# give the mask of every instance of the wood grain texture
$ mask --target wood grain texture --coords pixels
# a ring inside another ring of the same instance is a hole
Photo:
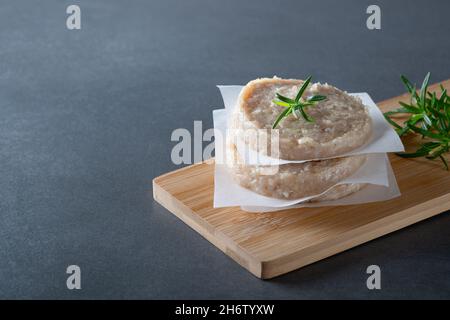
[[[390,154],[390,160],[402,193],[401,197],[383,202],[346,206],[293,209],[263,214],[245,212],[236,207],[213,209],[214,168],[213,162],[192,165],[160,176],[153,180],[153,198],[217,247],[257,277],[267,279],[283,274],[353,247],[450,209],[450,173],[444,170],[441,162],[422,159],[404,159]],[[397,107],[397,102],[408,98],[407,94],[378,103],[383,112]],[[414,147],[415,137],[404,140],[407,148]],[[450,79],[441,83],[450,90]],[[434,85],[429,88],[435,91],[438,87]]]

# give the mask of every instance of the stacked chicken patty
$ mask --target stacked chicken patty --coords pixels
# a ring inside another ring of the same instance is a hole
[[[287,97],[295,97],[304,81],[295,79],[282,79],[274,77],[258,79],[249,82],[242,90],[237,104],[231,116],[229,125],[227,150],[230,170],[234,180],[242,186],[257,193],[265,196],[283,199],[297,199],[314,196],[310,201],[322,201],[338,199],[360,190],[365,184],[336,184],[355,173],[366,162],[366,155],[341,156],[364,145],[372,136],[372,122],[367,109],[360,100],[330,85],[317,83],[309,85],[302,97],[322,95],[325,99],[305,109],[313,121],[309,122],[303,117],[290,114],[277,125],[277,158],[296,162],[277,165],[276,169],[266,165],[246,163],[236,147],[236,141],[242,141],[245,147],[265,156],[273,156],[270,152],[273,141],[272,127],[279,114],[286,108],[278,105],[273,101],[277,93]],[[261,146],[261,137],[265,135],[266,146]],[[243,134],[253,130],[259,135]]]

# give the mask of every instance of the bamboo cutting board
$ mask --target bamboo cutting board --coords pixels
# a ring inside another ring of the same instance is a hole
[[[389,155],[402,195],[399,197],[388,201],[357,205],[313,208],[301,208],[261,214],[244,212],[238,207],[213,209],[214,165],[206,163],[195,164],[160,176],[153,180],[153,198],[246,269],[259,278],[268,279],[288,272],[330,256],[450,209],[450,173],[444,170],[441,162],[422,159],[403,159],[394,155]],[[378,103],[383,112],[397,107],[399,100],[407,101],[407,94]],[[414,140],[404,141],[407,150],[414,145]],[[450,80],[441,83],[450,91]],[[433,85],[429,90],[438,90],[437,85]]]

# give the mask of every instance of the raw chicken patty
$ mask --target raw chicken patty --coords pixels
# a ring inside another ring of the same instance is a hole
[[[328,192],[313,200],[319,201],[334,200],[345,196],[361,189],[365,184],[344,184],[336,186],[337,183],[350,176],[358,170],[366,162],[366,155],[361,155],[300,163],[286,164],[278,166],[247,165],[243,163],[234,144],[229,144],[226,149],[229,154],[228,161],[229,168],[234,180],[241,186],[259,194],[270,197],[282,199],[297,199],[317,195],[326,191]]]
[[[313,118],[314,122],[307,122],[301,117],[297,118],[291,115],[283,119],[278,125],[279,133],[279,153],[278,158],[289,160],[304,160],[336,157],[362,146],[370,139],[372,132],[372,123],[367,109],[362,103],[359,98],[353,97],[342,91],[328,84],[315,83],[309,86],[303,95],[303,99],[313,95],[326,95],[326,100],[320,101],[316,105],[307,107],[306,112]],[[230,125],[230,129],[261,129],[258,134],[268,135],[277,116],[283,111],[284,107],[272,103],[278,93],[293,99],[304,81],[293,79],[283,79],[275,77],[257,79],[249,82],[241,91]],[[264,154],[271,154],[265,150],[271,150],[269,138],[267,148],[258,148],[258,144],[252,135],[243,135],[244,140],[250,148]]]

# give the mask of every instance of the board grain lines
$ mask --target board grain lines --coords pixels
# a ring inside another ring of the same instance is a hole
[[[259,278],[268,279],[302,267],[430,217],[450,209],[450,173],[444,170],[440,162],[420,158],[414,159],[404,159],[392,154],[390,160],[403,196],[388,201],[347,206],[293,209],[269,213],[250,213],[242,211],[239,207],[213,209],[214,166],[206,163],[195,164],[160,176],[153,180],[153,191],[154,199],[242,266]],[[384,111],[396,108],[399,100],[407,101],[409,95],[405,94],[377,104]],[[414,137],[404,140],[407,151],[414,143]],[[450,91],[450,79],[440,83]],[[429,90],[437,90],[439,85],[435,84]]]

